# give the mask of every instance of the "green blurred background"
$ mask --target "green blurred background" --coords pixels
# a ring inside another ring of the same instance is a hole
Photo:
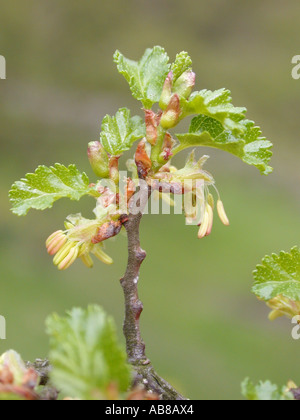
[[[142,244],[149,254],[141,272],[140,295],[145,307],[141,322],[143,336],[147,344],[147,352],[158,372],[192,399],[240,399],[240,382],[248,375],[254,380],[267,379],[283,384],[291,377],[300,384],[298,365],[300,343],[291,340],[291,324],[287,319],[271,323],[267,320],[268,309],[250,293],[253,269],[264,255],[299,244],[299,180],[300,82],[291,78],[291,57],[300,53],[299,34],[300,4],[298,0],[254,0],[248,1],[218,0],[120,0],[83,2],[34,0],[8,2],[2,0],[0,16],[0,53],[7,59],[7,81],[0,80],[1,173],[0,184],[1,212],[0,229],[1,265],[0,314],[7,318],[7,341],[0,341],[0,352],[13,347],[26,359],[47,356],[49,343],[44,332],[44,320],[53,310],[62,313],[71,307],[99,303],[115,318],[122,340],[123,298],[119,282],[126,265],[126,237],[120,236],[106,248],[116,261],[111,268],[98,263],[90,272],[78,262],[65,273],[58,272],[45,252],[44,241],[49,234],[61,227],[66,215],[80,211],[89,218],[94,202],[88,197],[79,204],[62,200],[51,210],[40,213],[32,210],[26,218],[18,218],[9,212],[8,191],[12,183],[41,164],[74,163],[92,177],[86,154],[87,141],[98,139],[101,120],[106,113],[113,114],[119,107],[128,106],[141,115],[140,104],[132,99],[127,84],[117,72],[111,56],[117,48],[129,57],[137,60],[148,46],[163,45],[172,59],[178,51],[187,50],[193,59],[198,89],[228,87],[232,92],[235,106],[247,106],[249,117],[262,127],[264,133],[274,144],[274,174],[264,178],[256,170],[221,152],[209,151],[211,158],[206,168],[214,174],[231,222],[231,228],[226,228],[217,220],[211,237],[198,242],[195,227],[186,227],[183,216],[145,216],[142,226]]]

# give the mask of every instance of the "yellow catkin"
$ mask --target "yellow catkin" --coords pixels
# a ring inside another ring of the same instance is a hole
[[[229,220],[226,214],[223,203],[221,200],[218,200],[217,205],[217,209],[219,217],[222,222],[225,226],[229,226],[230,224]]]
[[[60,234],[64,233],[61,231],[63,230],[59,230],[55,232],[48,237],[46,241],[46,247],[48,247],[53,239]]]
[[[64,245],[67,241],[67,237],[65,235],[61,234],[62,235],[58,236],[54,239],[51,242],[47,249],[48,253],[51,255],[53,255],[57,253]]]
[[[87,268],[92,268],[94,264],[93,265],[93,261],[90,255],[88,254],[83,254],[82,256],[81,254],[81,259],[84,264]]]
[[[198,233],[198,238],[201,239],[205,237],[206,235],[209,223],[209,215],[207,211],[206,210]]]
[[[78,247],[73,247],[69,253],[62,262],[58,265],[58,269],[61,270],[65,270],[70,267],[77,258],[78,254]]]
[[[53,260],[54,265],[58,265],[59,264],[64,260],[71,250],[75,245],[74,242],[69,242],[65,244],[56,255]]]
[[[208,204],[207,206],[208,218],[209,219],[208,226],[206,234],[206,236],[208,236],[210,235],[212,230],[214,217],[213,212],[213,211],[212,207]]]
[[[113,259],[105,253],[102,249],[98,247],[99,248],[94,249],[93,253],[98,259],[104,263],[109,265],[113,263]]]

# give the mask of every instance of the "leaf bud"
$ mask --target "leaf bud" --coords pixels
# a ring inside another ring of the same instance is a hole
[[[102,145],[99,141],[94,141],[89,143],[88,148],[88,157],[92,168],[96,175],[101,178],[108,178],[109,176],[109,160],[107,152],[105,150]]]
[[[171,99],[172,93],[173,77],[173,73],[171,70],[168,75],[164,83],[164,84],[161,97],[159,103],[160,108],[164,111],[167,107]]]
[[[186,98],[184,99],[188,99],[191,94],[193,89],[195,85],[195,73],[191,71],[186,71],[177,79],[174,85],[174,92],[178,94],[180,96]]]
[[[167,130],[171,128],[176,126],[178,124],[181,112],[180,104],[180,100],[178,94],[174,94],[171,99],[168,106],[162,115],[160,123],[163,128]]]

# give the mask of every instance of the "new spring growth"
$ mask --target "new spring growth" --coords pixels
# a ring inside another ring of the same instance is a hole
[[[159,103],[160,108],[163,110],[165,110],[169,104],[170,101],[172,96],[173,78],[173,73],[174,72],[170,71],[165,81]]]
[[[212,195],[209,193],[206,198],[205,201],[205,209],[204,214],[202,220],[200,224],[200,228],[198,234],[198,238],[201,239],[205,237],[210,235],[212,230],[214,217],[213,212],[214,206],[213,202],[214,202]],[[229,226],[229,220],[225,212],[224,206],[222,201],[218,198],[217,205],[217,209],[219,217],[221,221],[225,226]]]
[[[225,226],[229,226],[230,224],[229,220],[226,214],[223,203],[219,198],[217,204],[217,209],[219,217],[222,222]]]
[[[18,396],[22,399],[31,400],[36,400],[35,388],[38,386],[40,378],[37,372],[32,368],[27,368],[21,358],[19,354],[11,350],[0,356],[0,393],[4,395],[14,395]]]
[[[135,157],[135,162],[137,167],[138,175],[139,178],[145,179],[149,172],[152,166],[152,162],[148,154],[147,150],[147,146],[146,139],[143,139],[138,145],[136,150]]]
[[[272,310],[269,315],[269,319],[272,321],[275,320],[280,317],[285,316],[286,316],[291,319],[298,315],[300,315],[300,302],[294,301],[288,298],[281,295],[278,296],[268,301],[267,304]]]
[[[191,71],[186,71],[178,78],[174,84],[174,92],[185,99],[189,98],[192,92],[195,85],[196,77],[195,73]]]
[[[151,110],[146,109],[144,110],[145,114],[146,134],[146,138],[149,143],[153,146],[156,144],[158,136],[158,131],[157,129],[159,125],[161,116],[161,113],[157,114]]]
[[[159,104],[161,109],[164,110],[161,119],[161,126],[165,129],[169,129],[176,126],[178,124],[181,115],[180,98],[187,99],[189,98],[195,85],[195,73],[190,70],[183,73],[174,83],[174,79],[173,72],[169,72],[164,84],[162,93]]]
[[[105,222],[97,220],[88,220],[79,216],[69,218],[74,222],[67,221],[65,224],[66,231],[59,230],[50,235],[46,242],[46,246],[47,250],[50,255],[55,255],[53,261],[55,266],[60,270],[66,270],[75,262],[77,258],[81,258],[82,262],[89,268],[93,267],[93,261],[90,254],[92,254],[105,264],[112,264],[113,260],[103,251],[103,241],[118,234],[121,229],[121,224],[114,221]]]
[[[179,170],[173,166],[167,164],[160,169],[149,181],[152,188],[165,193],[168,189],[174,194],[184,194],[184,210],[186,217],[187,224],[194,224],[199,226],[198,238],[201,239],[211,234],[214,218],[213,212],[214,208],[214,199],[209,190],[210,186],[214,188],[218,194],[217,209],[220,219],[224,225],[229,226],[229,221],[218,191],[215,186],[215,182],[213,176],[202,168],[209,156],[202,156],[197,162],[195,158],[195,151],[192,151],[184,167]],[[151,183],[151,179],[156,179],[160,181],[160,184]]]
[[[109,160],[107,152],[104,149],[102,145],[99,141],[93,141],[88,144],[88,157],[92,168],[95,174],[100,178],[109,178]]]
[[[176,126],[178,123],[180,119],[181,112],[180,103],[180,99],[178,94],[174,94],[171,99],[165,111],[163,112],[160,123],[163,128],[167,130]]]

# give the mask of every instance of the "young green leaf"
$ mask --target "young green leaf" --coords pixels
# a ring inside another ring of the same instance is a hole
[[[189,100],[181,99],[182,117],[195,114],[202,114],[213,118],[219,121],[224,127],[224,129],[243,131],[243,127],[240,126],[239,122],[245,118],[246,108],[238,107],[234,107],[231,103],[231,92],[225,89],[221,89],[216,91],[204,90],[192,93]]]
[[[88,176],[84,173],[80,173],[75,165],[66,166],[56,163],[54,167],[39,166],[34,173],[27,174],[25,178],[13,184],[12,188],[9,194],[10,200],[13,203],[12,212],[18,216],[26,215],[31,208],[35,209],[42,210],[52,207],[53,203],[60,198],[68,198],[72,200],[78,200],[83,196],[89,194],[90,190]]]
[[[146,131],[145,124],[140,116],[130,117],[130,110],[123,108],[118,111],[114,117],[107,115],[103,118],[101,130],[100,140],[105,150],[112,155],[116,156],[125,151],[130,149],[133,143],[146,135]]]
[[[53,366],[51,377],[55,385],[70,397],[89,400],[105,399],[108,385],[116,385],[119,392],[125,392],[130,385],[131,379],[130,367],[126,364],[126,352],[118,345],[114,322],[99,306],[89,306],[87,310],[76,308],[69,312],[66,317],[60,317],[55,314],[46,319],[47,331],[50,336],[50,360]]]
[[[183,51],[182,52],[176,55],[176,58],[174,63],[172,64],[171,69],[173,73],[173,82],[174,82],[186,71],[192,68],[192,61],[190,57],[187,52]]]
[[[300,250],[298,247],[294,247],[289,253],[282,251],[279,255],[273,254],[264,258],[254,273],[255,284],[252,290],[259,298],[268,301],[280,295],[285,297],[293,301],[300,301]]]
[[[247,377],[241,386],[242,390],[242,394],[247,400],[254,401],[286,401],[295,400],[292,394],[285,386],[281,389],[276,385],[273,384],[269,381],[264,382],[260,381],[258,385],[254,385]]]
[[[243,132],[239,133],[228,129],[224,129],[223,125],[217,120],[204,115],[200,115],[192,120],[189,134],[178,134],[177,137],[181,144],[173,150],[173,155],[184,149],[189,147],[202,146],[210,147],[220,149],[228,152],[238,157],[248,164],[256,167],[264,174],[269,174],[273,169],[268,165],[272,155],[271,149],[273,144],[261,136],[261,131],[259,127],[255,127],[253,122],[248,120],[244,120],[239,123]]]
[[[169,71],[170,65],[168,64],[169,58],[164,49],[156,45],[154,48],[146,50],[143,56],[139,62],[128,59],[118,51],[115,52],[114,57],[118,70],[125,78],[129,84],[131,90],[134,97],[142,102],[144,108],[149,109],[153,106],[153,104],[159,101],[161,95],[164,82]]]

